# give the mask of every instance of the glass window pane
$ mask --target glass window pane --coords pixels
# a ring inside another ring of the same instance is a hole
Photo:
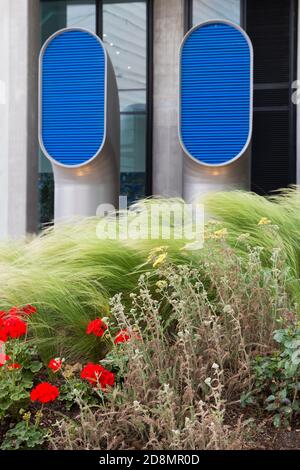
[[[210,19],[226,19],[238,24],[240,24],[241,17],[240,10],[240,0],[193,0],[193,24],[195,25]]]
[[[74,26],[86,28],[95,32],[96,18],[96,4],[95,0],[42,0],[41,5],[41,33],[42,43],[44,43],[48,37],[60,29]]]
[[[95,17],[96,12],[95,1],[88,2],[76,1],[67,1],[67,6],[66,15],[67,19],[66,23],[67,27],[81,27],[89,30],[95,32],[95,28],[96,24]]]
[[[127,196],[129,203],[144,196],[146,189],[146,140],[147,118],[146,108],[147,32],[147,10],[145,1],[139,1],[103,0],[103,39],[115,69],[119,92],[121,115],[121,194]]]
[[[145,172],[145,150],[146,128],[146,113],[140,114],[121,114],[121,132],[123,147],[123,158],[121,162],[121,172],[136,172],[141,173]]]
[[[139,2],[135,1],[131,2],[126,1],[120,2],[105,0],[103,6],[103,38],[114,66],[117,78],[119,89],[146,89],[146,1]]]
[[[119,90],[120,108],[121,112],[142,112],[140,111],[146,112],[146,90]]]

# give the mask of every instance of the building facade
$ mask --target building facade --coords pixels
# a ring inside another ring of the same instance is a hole
[[[126,195],[129,202],[151,195],[182,196],[182,167],[183,157],[178,137],[179,49],[185,33],[194,25],[210,19],[227,19],[239,24],[248,32],[254,46],[254,101],[253,134],[251,154],[251,185],[254,192],[264,194],[300,181],[300,122],[297,118],[297,106],[292,100],[300,70],[298,55],[298,0],[37,0],[0,0],[1,11],[0,24],[0,58],[2,66],[0,72],[0,133],[1,137],[0,156],[0,238],[22,236],[29,232],[36,232],[44,224],[51,223],[53,216],[54,183],[51,165],[39,149],[38,140],[38,54],[43,43],[56,31],[71,26],[87,28],[97,34],[105,43],[116,72],[120,102],[121,142],[121,158],[120,179],[121,195]]]

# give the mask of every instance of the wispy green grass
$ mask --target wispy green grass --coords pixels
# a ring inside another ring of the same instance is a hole
[[[213,244],[205,246],[204,250],[188,251],[182,249],[188,240],[104,240],[97,237],[96,230],[99,219],[89,218],[58,225],[54,228],[47,229],[40,235],[26,242],[9,242],[0,245],[0,309],[6,309],[13,305],[35,304],[39,309],[39,314],[35,318],[33,327],[41,349],[45,356],[61,352],[76,358],[81,356],[92,357],[99,355],[99,342],[84,333],[89,320],[99,316],[109,316],[108,299],[117,293],[122,292],[125,305],[130,293],[136,290],[139,277],[142,272],[153,270],[152,264],[147,262],[150,250],[157,246],[168,246],[168,257],[176,264],[192,264],[200,267],[199,260],[205,261],[205,257],[214,255]],[[221,224],[229,230],[226,240],[242,256],[247,253],[246,244],[238,241],[240,235],[248,233],[247,244],[252,247],[263,247],[262,256],[265,267],[269,268],[274,248],[280,248],[287,267],[290,269],[290,292],[300,304],[299,274],[300,270],[300,190],[287,190],[282,194],[269,199],[245,192],[232,192],[212,194],[206,198],[206,209],[211,216],[220,220]],[[257,224],[263,216],[271,220],[270,225],[262,226]],[[167,211],[169,205],[175,202],[185,204],[178,200],[161,201]],[[137,217],[136,213],[129,212],[130,221]],[[145,204],[151,204],[158,201],[149,199]],[[100,346],[105,349],[105,343]]]
[[[289,188],[281,191],[269,197],[262,197],[252,193],[240,191],[214,193],[205,197],[205,204],[207,212],[221,221],[223,226],[228,229],[228,241],[235,250],[243,254],[246,244],[252,247],[259,247],[263,249],[261,255],[266,267],[269,266],[274,248],[279,248],[290,270],[290,285],[296,300],[300,303],[300,286],[299,282],[300,272],[300,188]],[[247,244],[238,242],[239,237],[248,233]],[[271,222],[267,225],[259,225],[261,218],[266,218]]]
[[[75,358],[82,355],[92,357],[99,354],[99,342],[84,333],[90,319],[109,316],[108,299],[117,293],[122,292],[125,299],[136,290],[139,276],[143,272],[152,269],[152,265],[147,262],[150,250],[157,245],[168,245],[169,257],[177,262],[187,256],[179,250],[186,244],[184,240],[175,241],[165,240],[140,241],[134,240],[104,240],[97,237],[96,231],[99,218],[89,218],[64,224],[59,224],[24,244],[7,244],[0,248],[0,308],[7,309],[14,305],[23,305],[29,303],[38,306],[38,316],[33,317],[33,326],[41,351],[47,356],[61,351]],[[133,213],[129,213],[130,220],[137,216]]]
[[[284,251],[295,274],[298,276],[300,271],[300,190],[286,190],[285,192],[268,198],[259,196],[253,193],[239,191],[215,193],[207,196],[205,200],[206,210],[215,217],[222,221],[224,226],[228,228],[229,233],[232,243],[236,243],[237,238],[242,234],[249,233],[249,243],[253,246],[262,246],[266,252],[266,256],[269,260],[271,252],[274,247],[281,247]],[[262,218],[266,218],[270,220],[270,225],[258,225]]]

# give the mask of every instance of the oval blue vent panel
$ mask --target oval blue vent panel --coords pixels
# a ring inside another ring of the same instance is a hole
[[[252,54],[251,45],[241,30],[230,24],[220,21],[203,24],[193,29],[184,41],[181,51],[181,90],[180,131],[182,143],[189,155],[195,159],[207,165],[223,165],[238,157],[245,148],[251,133],[252,121]]]
[[[70,29],[60,32],[49,41],[42,52],[40,65],[41,69],[41,109],[40,113],[41,125],[41,143],[46,154],[60,164],[67,166],[76,166],[84,164],[95,156],[103,144],[105,137],[105,82],[106,56],[102,45],[96,37],[87,31]]]

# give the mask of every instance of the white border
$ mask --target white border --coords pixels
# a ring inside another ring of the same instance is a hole
[[[76,27],[72,27],[68,28],[64,28],[57,31],[52,35],[48,38],[41,49],[39,57],[39,97],[38,101],[39,117],[38,128],[39,140],[39,144],[42,150],[45,155],[52,163],[64,168],[79,168],[89,163],[95,159],[99,154],[103,148],[106,140],[107,126],[107,85],[108,61],[106,48],[100,38],[96,34],[89,30],[84,28]],[[105,69],[104,86],[104,130],[102,142],[99,148],[95,154],[88,160],[80,164],[74,165],[69,165],[63,164],[59,162],[50,155],[45,148],[43,141],[42,132],[42,81],[43,61],[43,57],[46,50],[51,41],[57,36],[68,31],[80,31],[88,33],[92,36],[97,39],[103,50],[104,54],[105,63],[104,64]]]
[[[186,154],[188,156],[197,163],[207,167],[221,167],[226,166],[230,164],[235,161],[242,156],[248,147],[251,141],[252,136],[253,124],[253,54],[253,46],[251,41],[249,37],[245,31],[238,25],[228,20],[212,19],[196,25],[188,31],[181,42],[179,58],[179,104],[178,127],[178,133],[181,147]],[[212,23],[226,24],[240,31],[245,38],[249,46],[250,54],[250,105],[249,128],[249,132],[247,140],[243,148],[237,156],[226,162],[217,164],[209,164],[202,161],[192,156],[186,148],[182,138],[181,131],[181,84],[182,66],[181,68],[182,60],[182,54],[183,48],[187,39],[195,30]]]

